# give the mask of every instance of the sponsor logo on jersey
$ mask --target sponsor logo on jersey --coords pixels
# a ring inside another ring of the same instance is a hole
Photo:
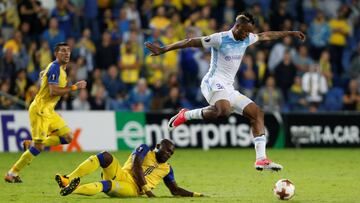
[[[241,55],[230,55],[232,56],[228,55],[226,56],[225,57],[226,62],[227,61],[234,60],[241,60]]]

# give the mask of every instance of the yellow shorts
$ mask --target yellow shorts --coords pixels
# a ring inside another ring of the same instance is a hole
[[[111,164],[106,168],[103,168],[103,177],[102,175],[103,180],[107,180],[111,181],[112,185],[112,186],[111,190],[106,194],[113,197],[130,197],[139,196],[140,194],[138,187],[134,181],[134,180],[130,174],[126,171],[122,169],[122,167],[117,159],[113,156],[113,160]]]
[[[63,136],[71,132],[71,130],[60,115],[54,111],[49,112],[45,114],[44,112],[38,111],[36,106],[35,105],[31,105],[29,109],[29,114],[31,129],[31,133],[33,141],[36,142],[41,143],[49,135]]]

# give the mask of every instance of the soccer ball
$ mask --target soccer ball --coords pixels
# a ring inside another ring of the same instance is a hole
[[[294,196],[295,192],[295,187],[293,183],[290,180],[286,179],[280,179],[282,180],[278,180],[275,185],[273,190],[276,197],[281,200],[288,200],[292,198]]]

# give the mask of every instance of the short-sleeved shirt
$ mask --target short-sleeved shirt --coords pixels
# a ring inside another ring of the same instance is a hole
[[[217,78],[222,80],[226,83],[233,84],[236,74],[239,68],[247,47],[254,43],[258,41],[258,35],[251,33],[243,40],[235,40],[234,36],[231,30],[223,32],[217,33],[201,38],[201,41],[204,48],[211,48],[211,57],[210,68],[208,72],[205,77],[205,79]]]
[[[41,84],[39,92],[37,93],[33,102],[32,105],[36,105],[39,110],[49,111],[53,111],[55,107],[55,106],[60,99],[61,96],[51,96],[50,93],[49,84],[55,84],[59,86],[60,87],[65,87],[67,84],[67,76],[65,71],[62,66],[59,62],[55,60],[55,61],[51,62],[48,66],[44,71],[44,73],[41,78]]]
[[[59,86],[60,87],[65,87],[67,84],[67,75],[64,69],[60,63],[56,60],[51,63],[48,66],[44,71],[44,73],[41,77],[41,84],[40,89],[35,98],[32,104],[32,105],[36,105],[37,109],[42,111],[46,113],[47,112],[55,111],[54,110],[55,106],[61,97],[62,96],[51,96],[50,93],[49,84],[54,84]]]
[[[148,186],[153,189],[154,188],[163,180],[165,182],[171,182],[175,181],[174,174],[172,167],[167,163],[158,163],[156,159],[155,152],[155,151],[150,149],[146,144],[142,144],[133,151],[133,152],[125,163],[123,167],[123,169],[131,174],[132,166],[132,155],[136,154],[137,155],[141,156],[143,159],[142,170],[143,168],[144,176]]]

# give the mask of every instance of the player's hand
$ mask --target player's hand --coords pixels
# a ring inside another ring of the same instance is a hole
[[[301,40],[301,41],[305,41],[306,37],[305,34],[300,31],[294,31],[293,34],[293,36]]]
[[[82,89],[86,88],[87,82],[84,80],[80,80],[82,81],[78,81],[77,83],[74,84],[79,88],[77,89]]]
[[[197,192],[193,192],[193,197],[204,197],[207,196],[202,193]]]
[[[145,192],[146,195],[150,198],[157,197],[150,191]]]
[[[150,42],[145,42],[145,46],[153,53],[149,54],[152,56],[155,56],[165,53],[165,52],[164,48],[161,47],[157,45]]]

